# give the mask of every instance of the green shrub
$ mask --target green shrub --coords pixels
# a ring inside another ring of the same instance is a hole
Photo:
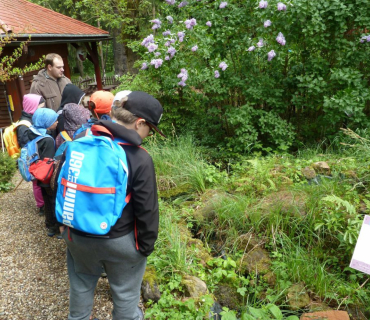
[[[12,186],[10,182],[16,170],[16,163],[7,153],[1,152],[0,153],[0,191],[8,191]]]
[[[147,32],[155,35],[154,42],[159,47],[151,52],[137,40],[128,45],[142,57],[136,64],[138,68],[144,61],[148,66],[135,77],[126,75],[122,80],[125,88],[146,90],[158,97],[164,106],[163,128],[171,129],[172,124],[179,133],[191,131],[203,144],[217,149],[228,155],[245,154],[255,150],[283,150],[301,141],[316,141],[337,132],[344,122],[354,127],[367,127],[369,122],[366,116],[369,112],[370,86],[367,80],[370,70],[368,57],[370,49],[369,42],[360,43],[360,39],[369,32],[365,29],[370,23],[370,8],[365,0],[300,1],[294,0],[287,2],[287,11],[277,11],[278,0],[269,1],[266,9],[258,8],[258,1],[229,0],[226,7],[220,8],[220,2],[186,1],[187,5],[178,8],[178,3],[172,6],[165,2],[158,6],[158,17],[162,23],[158,30]],[[169,39],[175,40],[171,45],[177,52],[167,61]],[[179,85],[181,68],[187,70],[187,80]],[[196,25],[192,28],[186,28],[184,21],[196,18]],[[276,39],[280,32],[286,37],[286,44],[280,45]],[[272,49],[277,55],[268,62],[268,54]],[[179,40],[178,32],[186,32],[183,41]],[[155,59],[162,59],[162,65],[153,66]],[[261,38],[265,44],[260,48],[255,45]],[[263,27],[266,20],[272,20],[271,27]],[[223,71],[220,66],[221,61],[229,66]],[[165,17],[170,15],[174,19],[171,25]],[[161,35],[166,30],[171,31],[170,35]],[[257,47],[252,52],[247,49],[252,46]],[[209,28],[206,24],[207,20],[213,24]],[[216,79],[215,72],[221,75]],[[191,50],[196,45],[198,50]]]

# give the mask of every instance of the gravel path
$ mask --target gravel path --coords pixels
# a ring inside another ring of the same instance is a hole
[[[28,320],[67,319],[68,313],[68,305],[69,285],[65,257],[66,246],[63,240],[59,240],[55,237],[51,238],[46,235],[46,229],[44,225],[44,217],[39,217],[33,196],[31,183],[22,182],[15,192],[0,194],[0,320]],[[112,307],[109,285],[106,279],[101,278],[96,289],[93,315],[102,320],[109,320]],[[21,178],[17,172],[12,183],[17,185]]]

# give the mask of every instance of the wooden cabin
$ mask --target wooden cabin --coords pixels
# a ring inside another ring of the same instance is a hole
[[[23,67],[30,63],[36,62],[44,55],[51,53],[57,53],[62,57],[64,62],[65,75],[70,79],[71,73],[68,61],[68,43],[75,47],[84,46],[88,52],[87,57],[94,64],[96,80],[98,89],[102,89],[102,85],[97,48],[97,42],[111,39],[109,33],[105,31],[38,5],[32,3],[25,0],[0,0],[0,23],[8,32],[16,35],[16,40],[4,48],[1,57],[11,54],[20,43],[31,38],[27,45],[24,48],[22,57],[16,62],[16,66]],[[14,80],[4,83],[0,83],[0,129],[4,128],[10,125],[11,121],[17,121],[21,115],[23,95],[29,93],[33,77],[38,71],[30,72]],[[5,37],[5,32],[0,28],[0,37]],[[10,110],[10,100],[12,100],[14,112]]]

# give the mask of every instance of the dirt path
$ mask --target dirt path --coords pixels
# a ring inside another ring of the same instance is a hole
[[[37,210],[33,196],[31,183],[23,182],[14,193],[0,194],[0,320],[26,320],[67,319],[68,313],[68,303],[69,287],[65,256],[66,245],[63,240],[59,240],[55,237],[51,238],[46,235],[46,229],[44,225],[44,218],[37,215]],[[111,319],[110,313],[112,308],[108,282],[104,279],[100,279],[96,290],[93,316],[103,320]],[[16,186],[21,179],[20,175],[16,174],[13,182]]]

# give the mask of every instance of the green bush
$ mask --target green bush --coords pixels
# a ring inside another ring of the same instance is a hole
[[[16,170],[16,162],[11,158],[10,158],[8,154],[3,152],[0,152],[0,192],[4,191],[8,191],[11,187],[11,183],[10,182]]]
[[[258,1],[229,0],[225,8],[219,8],[220,2],[213,2],[189,0],[187,5],[180,7],[164,3],[157,10],[162,23],[159,29],[147,31],[155,35],[153,42],[159,47],[152,52],[138,41],[130,43],[130,47],[141,55],[142,59],[136,63],[138,68],[144,62],[149,66],[136,76],[127,76],[122,79],[124,89],[139,89],[148,91],[160,99],[165,109],[163,128],[169,132],[174,125],[178,133],[191,131],[203,144],[217,149],[228,155],[243,154],[255,150],[283,150],[300,142],[314,141],[335,134],[345,121],[351,128],[368,126],[370,87],[368,80],[370,42],[360,42],[370,24],[370,8],[365,0],[353,0],[309,1],[293,0],[286,3],[287,11],[277,11],[278,0],[269,1],[266,9],[258,8]],[[168,60],[168,43],[172,38],[176,53]],[[280,32],[285,36],[286,44],[280,45],[276,39]],[[191,28],[186,28],[185,21],[196,18],[196,25]],[[187,79],[181,84],[180,69],[187,69]],[[268,55],[273,50],[277,55],[269,62]],[[186,32],[183,41],[179,40],[178,32]],[[266,20],[272,20],[272,26],[263,27]],[[264,46],[257,48],[258,39],[263,39]],[[220,66],[221,62],[227,63],[227,68],[223,71]],[[170,15],[174,19],[171,25],[166,18]],[[154,65],[156,59],[162,59],[162,64]],[[161,35],[166,30],[171,31],[170,35]],[[247,50],[252,46],[257,47],[252,52]],[[209,28],[206,24],[207,20],[213,24]],[[215,78],[216,71],[221,75]],[[196,45],[198,50],[191,50]]]

